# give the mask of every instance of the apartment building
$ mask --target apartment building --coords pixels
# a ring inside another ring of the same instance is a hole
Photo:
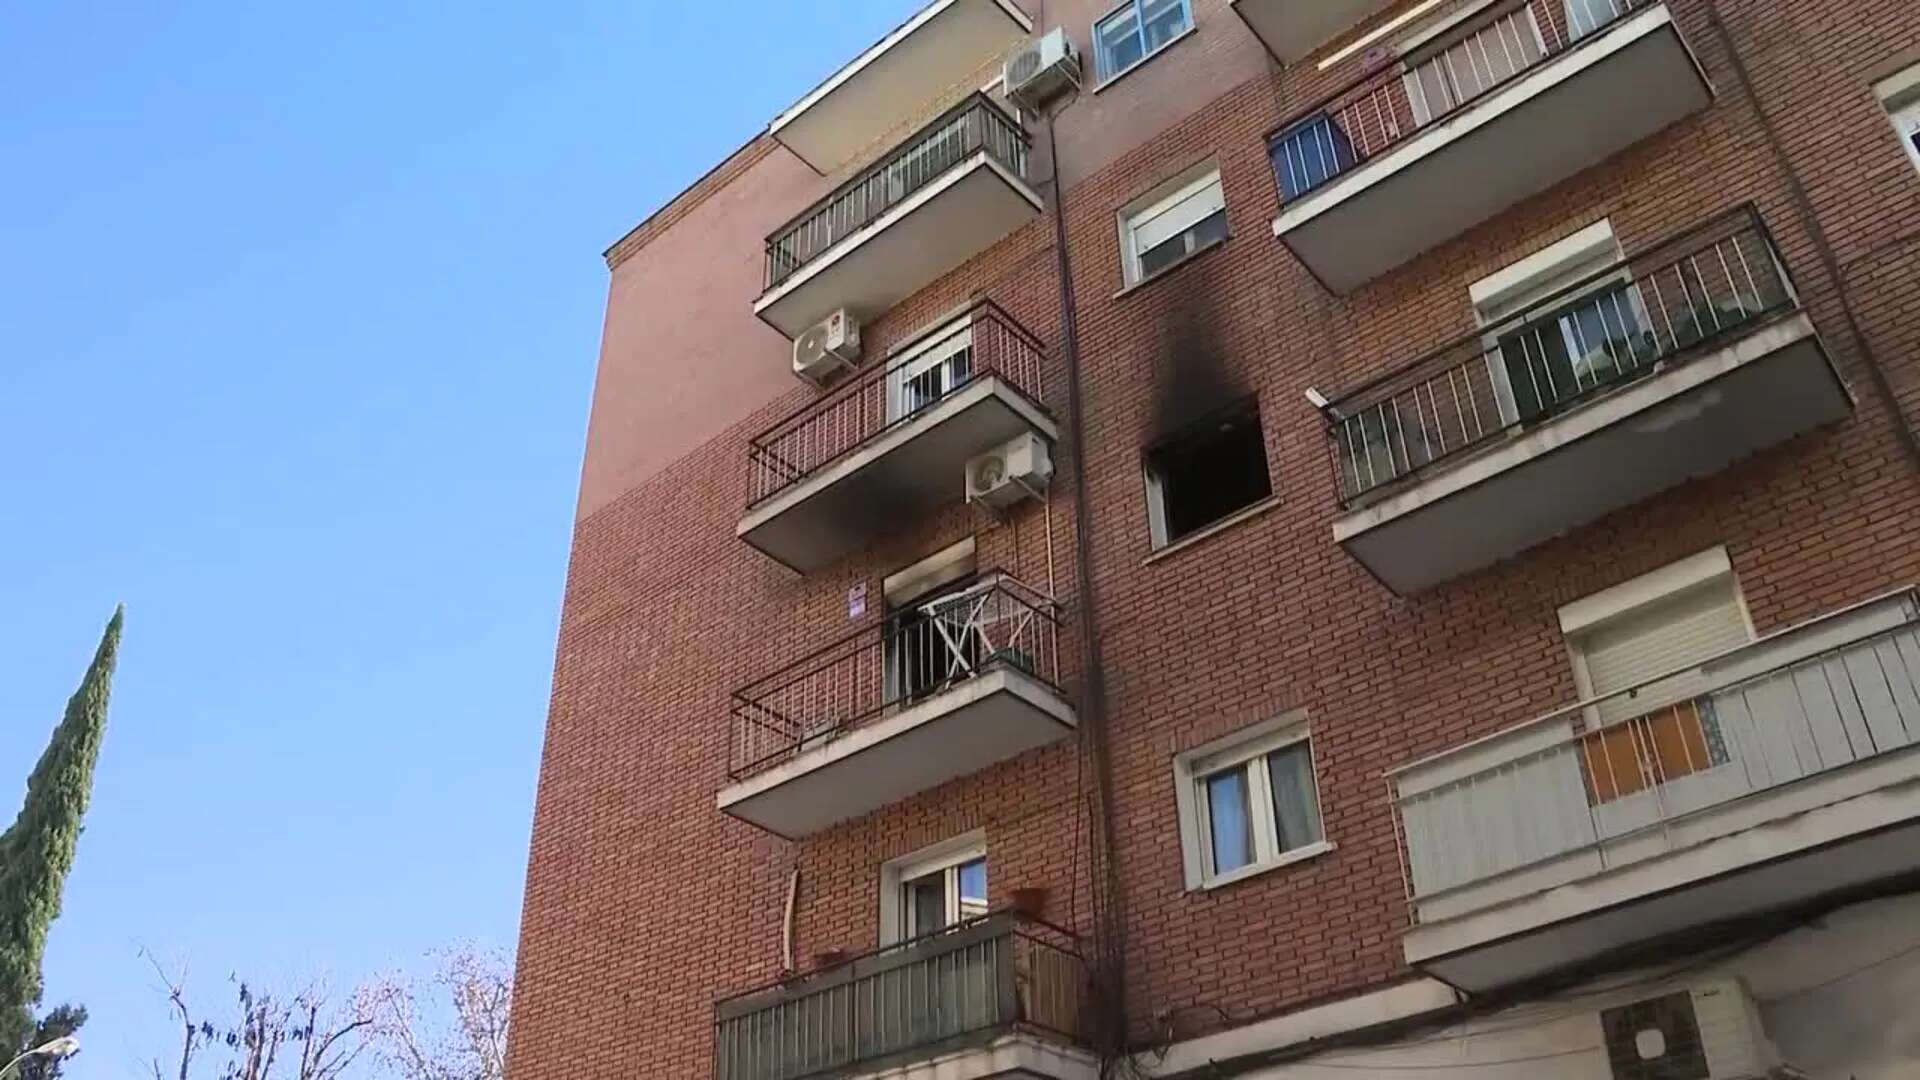
[[[511,1072],[595,1078],[1005,1077],[1896,1078],[1920,1073],[1920,474],[1920,22],[1909,0],[937,0],[842,66],[606,252],[611,276],[527,878]]]

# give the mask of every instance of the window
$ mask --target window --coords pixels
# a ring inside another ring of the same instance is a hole
[[[1659,786],[1670,810],[1687,803],[1690,791],[1714,783],[1714,771],[1733,763],[1733,756],[1711,699],[1703,694],[1704,677],[1697,669],[1665,678],[1660,676],[1752,642],[1753,630],[1725,549],[1715,548],[1571,604],[1559,612],[1582,698],[1602,698],[1586,711],[1590,732],[1582,742],[1582,765],[1587,775],[1590,801],[1601,810],[1601,826],[1613,829],[1633,827],[1647,810],[1641,794]]]
[[[972,327],[969,317],[963,318],[924,336],[892,361],[886,381],[888,422],[897,421],[933,404],[968,383],[973,373]]]
[[[1350,168],[1356,163],[1351,141],[1346,132],[1327,114],[1322,113],[1297,124],[1274,139],[1270,146],[1270,155],[1283,202],[1296,199]]]
[[[1639,291],[1622,261],[1624,257],[1608,221],[1604,219],[1470,286],[1469,292],[1479,321],[1490,330],[1486,340],[1488,373],[1504,424],[1538,420],[1589,392],[1651,369],[1659,351]]]
[[[1404,81],[1417,124],[1426,125],[1535,64],[1545,55],[1546,47],[1530,4],[1509,12],[1453,40],[1450,44],[1409,61]],[[1574,4],[1584,4],[1589,0],[1569,0]],[[1591,0],[1604,6],[1610,0]]]
[[[1197,173],[1191,171],[1156,189],[1120,212],[1120,230],[1124,283],[1134,285],[1227,238],[1227,222],[1223,191],[1218,169],[1209,165]]]
[[[1145,474],[1153,547],[1161,548],[1272,496],[1263,431],[1256,401],[1248,401],[1205,418],[1145,452]]]
[[[1224,884],[1332,849],[1324,839],[1309,733],[1300,716],[1294,714],[1252,728],[1175,757],[1175,781],[1189,890]]]
[[[1192,27],[1192,15],[1189,0],[1128,0],[1097,22],[1093,33],[1097,62],[1098,78],[1102,81],[1110,80],[1146,59]]]
[[[901,941],[940,930],[988,914],[987,850],[983,832],[976,831],[885,864],[881,873],[881,936],[884,943]]]
[[[971,676],[980,662],[980,639],[969,617],[972,607],[966,588],[974,582],[976,571],[974,539],[970,537],[886,579],[883,588],[888,610],[884,641],[886,701],[890,704],[910,704],[945,689],[955,681]]]
[[[1888,111],[1901,143],[1916,168],[1920,168],[1920,65],[1916,65],[1880,83],[1876,88]]]

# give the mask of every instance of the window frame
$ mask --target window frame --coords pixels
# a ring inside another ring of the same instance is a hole
[[[1145,28],[1146,24],[1144,7],[1148,0],[1123,0],[1094,18],[1090,32],[1090,43],[1096,69],[1095,92],[1148,62],[1197,28],[1192,0],[1177,0],[1184,17],[1184,26],[1151,50],[1146,48]],[[1112,71],[1105,70],[1108,63],[1101,34],[1102,27],[1124,13],[1131,13],[1135,19],[1135,33],[1142,49],[1141,55],[1131,62]]]
[[[1913,64],[1875,84],[1875,91],[1898,141],[1916,171],[1920,173],[1920,64]]]
[[[1186,890],[1192,892],[1221,887],[1331,852],[1338,847],[1328,836],[1317,758],[1313,749],[1311,727],[1304,712],[1296,710],[1175,755],[1173,765],[1176,800],[1181,836]],[[1302,745],[1305,749],[1319,839],[1293,848],[1278,849],[1273,821],[1275,812],[1271,783],[1270,754]],[[1222,872],[1214,871],[1211,811],[1205,788],[1208,780],[1234,769],[1246,770],[1253,859],[1245,865]]]
[[[1225,407],[1214,410],[1188,423],[1178,430],[1144,448],[1141,453],[1141,470],[1148,515],[1151,553],[1163,552],[1204,536],[1273,501],[1276,497],[1271,449],[1267,443],[1263,413],[1257,396],[1250,396]],[[1195,527],[1177,537],[1169,537],[1165,485],[1155,466],[1156,455],[1193,438],[1193,429],[1205,424],[1216,423],[1233,414],[1243,414],[1253,421],[1260,442],[1268,489],[1265,495]]]
[[[1206,250],[1230,238],[1230,229],[1220,239],[1196,244],[1178,259],[1147,274],[1142,265],[1143,252],[1137,245],[1137,232],[1141,227],[1212,187],[1218,191],[1220,208],[1189,222],[1167,239],[1186,235],[1216,215],[1226,217],[1227,201],[1222,173],[1216,161],[1208,159],[1184,170],[1121,207],[1116,216],[1122,267],[1122,288],[1130,289],[1167,273]]]
[[[974,376],[973,333],[974,323],[971,311],[938,324],[930,331],[924,333],[908,348],[888,358],[885,379],[886,414],[888,426],[901,422],[951,396],[971,382]],[[955,380],[950,369],[941,378],[944,388],[938,396],[909,409],[907,387],[918,378],[938,368],[950,368],[953,360],[963,352],[967,354],[966,373]]]
[[[977,829],[882,863],[879,876],[879,940],[881,945],[892,945],[932,931],[916,931],[911,927],[912,907],[906,896],[909,883],[937,872],[947,872],[948,901],[956,906],[957,869],[976,860],[988,860],[988,846],[985,830]],[[989,861],[987,884],[990,910],[991,904],[991,865]]]

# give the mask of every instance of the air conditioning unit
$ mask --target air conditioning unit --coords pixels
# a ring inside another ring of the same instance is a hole
[[[966,464],[966,492],[969,503],[978,502],[1003,509],[1029,497],[1038,498],[1046,489],[1053,474],[1049,445],[1042,437],[1029,433],[1017,437],[992,451],[972,458]]]
[[[822,385],[834,374],[855,364],[860,356],[860,325],[845,309],[837,311],[796,338],[793,343],[793,368],[795,375],[815,385]]]
[[[1058,27],[1024,45],[1007,59],[1003,73],[1003,83],[1008,98],[1024,108],[1038,109],[1068,89],[1078,89],[1081,81],[1079,58],[1064,28]]]
[[[1614,1080],[1665,1080],[1670,1077],[1699,1077],[1705,1080],[1753,1080],[1794,1075],[1766,1035],[1757,1006],[1741,982],[1732,980],[1714,982],[1604,1010],[1599,1014]]]

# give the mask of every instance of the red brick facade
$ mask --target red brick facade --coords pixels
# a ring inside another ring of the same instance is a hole
[[[1871,83],[1920,53],[1920,23],[1904,0],[1722,0],[1670,0],[1674,16],[1717,91],[1713,106],[1341,299],[1322,289],[1269,230],[1278,199],[1262,136],[1358,71],[1356,58],[1318,74],[1311,60],[1240,85],[1072,188],[1065,203],[1083,375],[1085,462],[1062,452],[1052,498],[997,526],[957,504],[823,573],[800,579],[733,537],[746,495],[746,440],[814,396],[800,386],[579,522],[572,554],[526,891],[512,1071],[626,1079],[707,1075],[714,998],[776,976],[787,874],[800,870],[796,953],[874,945],[879,864],[976,827],[988,834],[993,892],[1047,885],[1063,902],[1055,917],[1084,929],[1089,921],[1087,774],[1075,740],[1033,753],[794,844],[717,813],[714,794],[726,783],[728,693],[849,630],[845,594],[963,536],[977,533],[980,563],[1053,588],[1071,611],[1089,576],[1098,595],[1131,1018],[1136,1031],[1200,1032],[1403,979],[1404,888],[1383,773],[1394,766],[1540,714],[1577,697],[1555,613],[1560,605],[1716,544],[1725,544],[1761,632],[1920,578],[1920,479],[1778,160],[1726,50],[1731,37],[1831,245],[1859,328],[1909,414],[1920,417],[1920,176],[1898,146]],[[1591,524],[1502,565],[1412,598],[1394,597],[1330,539],[1336,496],[1323,427],[1302,391],[1334,392],[1417,357],[1474,327],[1465,284],[1605,215],[1629,252],[1747,200],[1758,205],[1858,406],[1851,418]],[[1174,753],[1293,708],[1310,716],[1329,854],[1208,893],[1185,891],[1171,770]],[[1139,464],[1170,362],[1204,348],[1260,403],[1276,500],[1270,509],[1196,544],[1152,561]],[[867,328],[869,357],[971,296],[986,293],[1053,348],[1046,402],[1060,415],[1066,399],[1051,223],[1045,216]],[[1222,168],[1232,239],[1163,278],[1122,295],[1114,210],[1156,182],[1210,156]],[[1246,33],[1225,10],[1203,11],[1199,34]],[[1073,469],[1087,469],[1088,520],[1077,524],[1070,495]],[[1091,529],[1093,566],[1074,565],[1075,525]]]

